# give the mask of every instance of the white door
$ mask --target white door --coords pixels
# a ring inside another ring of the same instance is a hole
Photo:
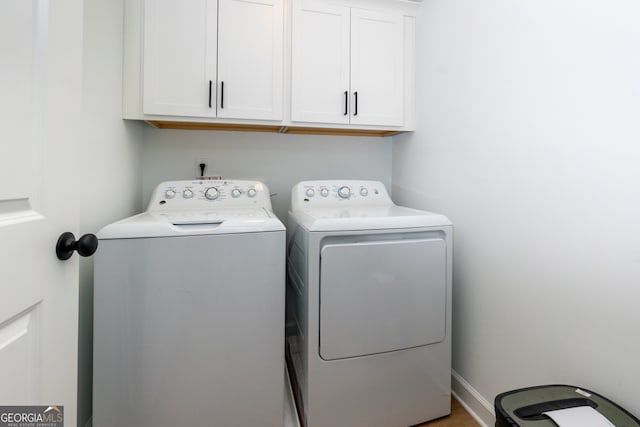
[[[292,121],[349,124],[349,94],[350,58],[350,9],[313,0],[295,0],[293,4],[292,69]]]
[[[215,117],[216,82],[217,6],[216,0],[146,0],[145,4],[144,21],[143,74],[143,110],[145,114],[202,117]]]
[[[351,109],[351,124],[399,126],[403,125],[404,107],[403,26],[402,15],[398,13],[384,13],[353,8],[351,12],[351,92],[353,105]]]
[[[82,21],[83,5],[82,0],[3,0],[0,4],[0,95],[0,309],[0,405],[64,405],[65,425],[76,426],[77,317],[78,309],[78,255],[65,262],[57,260],[55,246],[58,236],[65,231],[77,232],[77,210],[73,193],[74,171],[79,170],[75,156],[80,128],[81,98]]]
[[[227,118],[269,120],[281,120],[283,115],[283,0],[219,0],[218,70],[218,117]]]

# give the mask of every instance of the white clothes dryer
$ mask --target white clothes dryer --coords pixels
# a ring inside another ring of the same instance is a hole
[[[155,189],[146,212],[107,226],[99,232],[100,250],[95,256],[93,425],[97,427],[254,426],[282,427],[285,390],[284,354],[285,228],[272,212],[268,187],[257,181],[212,180],[164,182]]]
[[[301,423],[307,427],[405,427],[450,414],[451,348],[451,287],[452,223],[441,215],[398,206],[393,203],[382,183],[373,181],[332,180],[299,182],[293,189],[288,225],[287,312],[287,358]]]

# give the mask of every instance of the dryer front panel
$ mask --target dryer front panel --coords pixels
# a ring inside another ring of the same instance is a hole
[[[326,361],[389,352],[441,342],[445,336],[446,310],[446,243],[443,237],[425,238],[409,238],[405,237],[393,240],[329,241],[322,246],[320,265],[320,356]]]

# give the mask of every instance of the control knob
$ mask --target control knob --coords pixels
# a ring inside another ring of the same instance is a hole
[[[187,199],[191,199],[193,196],[194,195],[192,190],[188,189],[185,189],[183,192],[183,198]]]
[[[313,188],[308,188],[306,191],[306,196],[311,198],[312,197],[315,195],[315,192]]]
[[[326,188],[321,188],[320,193],[322,197],[327,197],[329,194],[329,190]]]
[[[217,188],[215,187],[211,187],[206,189],[205,194],[206,199],[211,200],[216,200],[219,196],[219,192]]]
[[[241,193],[240,189],[234,188],[231,192],[232,197],[235,198],[236,198],[240,197]]]
[[[337,192],[340,197],[344,199],[350,198],[351,192],[350,188],[346,186],[343,186],[339,188]]]
[[[364,187],[360,189],[360,195],[364,197],[366,197],[368,194],[368,189]]]
[[[171,199],[175,197],[176,193],[174,190],[170,189],[165,191],[165,196],[167,199]]]
[[[257,192],[255,188],[251,188],[247,190],[247,195],[252,198],[256,196]]]

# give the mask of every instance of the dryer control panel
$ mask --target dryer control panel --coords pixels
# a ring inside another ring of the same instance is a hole
[[[265,184],[259,181],[239,180],[188,180],[186,181],[169,181],[159,184],[153,192],[149,203],[147,211],[152,212],[178,211],[187,210],[210,210],[214,208],[265,208],[272,211],[269,189]]]
[[[292,190],[292,196],[291,205],[293,210],[308,208],[337,207],[354,207],[387,206],[394,205],[384,186],[380,181],[354,180],[319,180],[317,181],[303,181],[295,185]]]

